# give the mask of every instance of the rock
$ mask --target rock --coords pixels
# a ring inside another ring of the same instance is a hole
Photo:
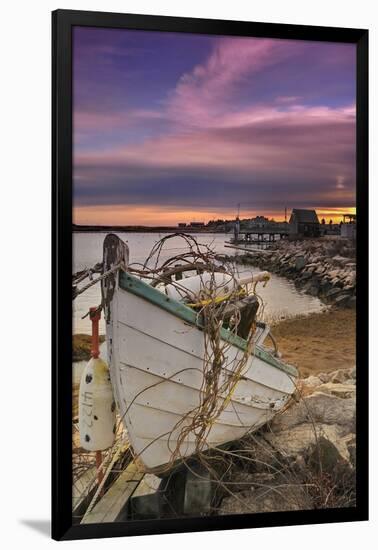
[[[351,296],[349,299],[348,304],[347,302],[347,307],[351,308],[355,308],[356,306],[356,296]]]
[[[298,455],[307,456],[309,449],[322,437],[331,442],[336,448],[340,456],[345,461],[349,460],[349,454],[346,443],[342,440],[342,429],[335,425],[304,423],[295,427],[276,433],[269,433],[265,435],[271,446],[281,453],[283,457],[292,459],[297,457]]]
[[[349,294],[342,294],[338,296],[337,296],[334,301],[335,305],[341,307],[345,306],[349,303],[350,299],[351,298]]]
[[[345,443],[349,453],[349,460],[353,467],[355,467],[356,461],[356,438],[355,434],[349,434],[343,438],[343,442]]]
[[[321,382],[325,383],[329,381],[331,377],[331,373],[320,373],[316,376],[321,380]]]
[[[329,299],[333,299],[339,294],[343,291],[341,290],[343,289],[337,288],[332,287],[331,290],[328,291],[325,296]]]
[[[237,256],[236,261],[249,263],[293,280],[296,286],[313,296],[319,296],[327,302],[333,303],[338,296],[342,296],[338,301],[339,307],[355,307],[355,298],[350,297],[355,291],[355,248],[341,245],[337,242],[330,242],[326,240],[314,239],[305,242],[301,240],[295,241],[284,241],[273,244],[269,251],[251,255],[247,262],[247,255]],[[348,293],[349,298],[345,298]]]
[[[338,383],[343,383],[351,377],[349,369],[339,369],[335,371],[331,373],[330,372],[330,377],[328,381],[329,381],[335,384]]]
[[[317,284],[312,284],[308,290],[308,294],[309,294],[314,297],[318,295],[319,291],[319,285]]]
[[[309,387],[313,388],[319,386],[323,383],[321,379],[317,376],[314,376],[312,375],[302,380],[301,382],[303,387]]]
[[[309,421],[325,424],[334,424],[340,426],[344,434],[355,431],[355,405],[356,401],[355,396],[347,398],[337,397],[329,393],[320,392],[318,388],[315,392],[308,396],[303,397],[300,401],[281,413],[276,415],[271,422],[271,428],[273,432],[289,429]]]
[[[306,260],[304,256],[298,256],[295,261],[295,269],[298,271],[302,270],[306,265]]]
[[[325,295],[330,291],[332,287],[331,283],[327,280],[326,279],[322,279],[322,280],[320,283],[320,291]]]
[[[349,461],[349,452],[345,443],[342,441],[334,439],[333,441],[327,436],[320,435],[308,450],[307,465],[311,470],[318,474],[323,474],[325,473],[333,477],[342,474],[351,469],[351,464]]]
[[[347,284],[343,287],[344,291],[353,291],[355,289],[355,285]]]
[[[341,398],[349,398],[354,396],[356,391],[356,387],[351,384],[343,384],[328,382],[328,383],[320,385],[317,390],[329,394],[334,395]]]
[[[333,258],[333,262],[336,264],[344,266],[349,263],[350,263],[350,258],[348,258],[340,256],[334,256]]]

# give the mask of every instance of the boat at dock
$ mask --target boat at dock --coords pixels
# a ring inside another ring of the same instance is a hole
[[[114,234],[108,234],[104,241],[103,271],[110,274],[101,280],[103,309],[105,314],[108,361],[113,393],[135,457],[142,462],[146,470],[157,473],[166,471],[192,455],[230,443],[261,427],[288,404],[296,388],[297,370],[281,359],[268,325],[257,321],[258,300],[250,289],[260,280],[267,280],[267,275],[252,276],[247,280],[239,280],[222,273],[205,278],[205,270],[182,278],[187,267],[176,268],[177,280],[163,277],[147,280],[128,269],[129,250],[126,244]],[[265,343],[270,336],[274,347],[267,347]],[[217,326],[217,307],[222,313]]]

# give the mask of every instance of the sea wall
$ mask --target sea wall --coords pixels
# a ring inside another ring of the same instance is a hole
[[[343,307],[355,307],[356,299],[356,275],[355,244],[352,240],[336,239],[304,239],[306,240],[290,241],[283,240],[273,244],[271,248],[263,250],[252,250],[236,256],[227,256],[228,259],[244,265],[252,265],[288,278],[292,280],[298,288],[311,295],[319,297],[323,302]]]

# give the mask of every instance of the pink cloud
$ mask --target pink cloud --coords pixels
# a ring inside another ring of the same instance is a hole
[[[77,155],[76,166],[109,167],[116,166],[127,173],[131,167],[139,166],[167,170],[176,169],[225,171],[243,176],[261,174],[265,172],[280,174],[283,178],[298,175],[309,176],[322,173],[327,175],[332,181],[343,181],[350,176],[355,150],[355,112],[353,106],[339,109],[332,109],[328,107],[307,107],[300,105],[294,105],[286,111],[265,107],[256,108],[225,116],[221,125],[216,128],[198,128],[189,132],[181,132],[148,140],[141,144],[122,147],[108,152]]]
[[[204,63],[195,67],[192,72],[184,74],[179,81],[168,102],[168,111],[173,118],[191,126],[204,126],[213,125],[219,117],[223,116],[225,104],[242,80],[275,63],[293,55],[298,51],[297,45],[291,41],[266,39],[234,38],[223,38],[218,41],[212,53]]]
[[[92,111],[78,111],[74,112],[74,121],[75,131],[79,132],[83,131],[87,131],[95,129],[104,129],[108,130],[114,128],[118,128],[127,127],[144,121],[148,121],[162,119],[163,115],[162,111],[143,109],[134,109],[129,111],[104,113],[100,112],[96,113]]]

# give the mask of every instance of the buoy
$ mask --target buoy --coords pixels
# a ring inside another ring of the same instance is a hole
[[[90,308],[90,316],[92,323],[92,343],[91,358],[85,368],[81,378],[79,396],[79,422],[80,444],[83,448],[89,451],[102,451],[112,446],[114,442],[116,428],[115,403],[110,378],[109,370],[107,364],[99,356],[99,343],[98,326],[100,315],[97,308]],[[99,462],[99,455],[96,457]]]

